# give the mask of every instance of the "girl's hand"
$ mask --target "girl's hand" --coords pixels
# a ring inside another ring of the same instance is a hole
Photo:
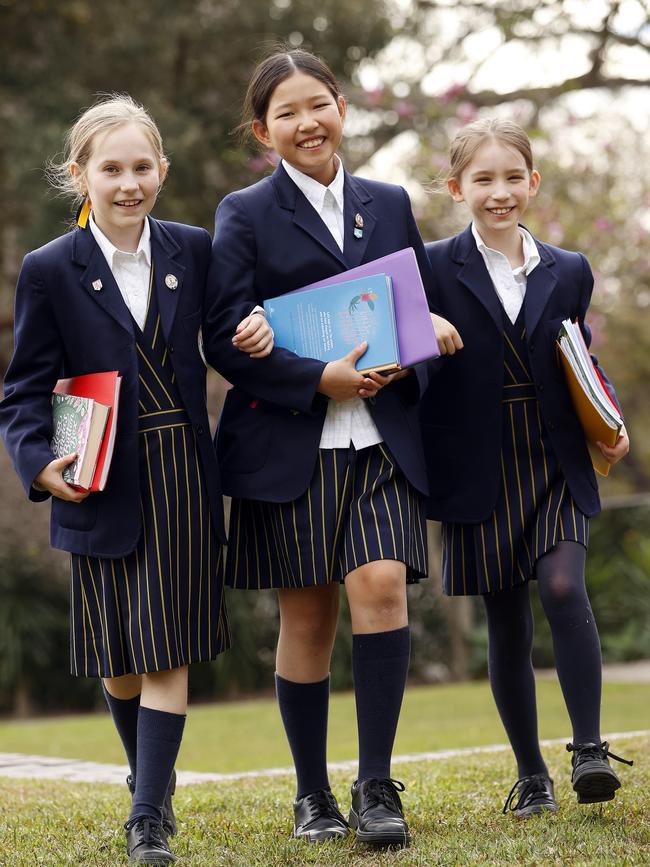
[[[377,391],[394,381],[402,379],[409,375],[412,369],[408,368],[404,368],[393,373],[385,374],[373,371],[366,374],[366,378],[372,380],[377,387]],[[365,398],[371,396],[364,387],[359,390],[359,396]]]
[[[365,397],[374,396],[381,386],[368,376],[359,373],[355,368],[356,361],[367,351],[367,342],[364,341],[342,358],[334,362],[329,362],[324,369],[317,390],[333,400],[340,401],[348,400],[358,396]]]
[[[463,342],[457,330],[449,321],[434,313],[430,313],[431,319],[441,355],[447,354],[452,355],[458,350],[463,349]]]
[[[616,464],[619,461],[629,452],[629,439],[625,427],[622,427],[617,442],[613,447],[609,447],[600,442],[597,442],[598,447],[606,460],[612,465]]]
[[[77,453],[72,453],[61,458],[53,460],[38,474],[34,480],[33,485],[38,490],[47,490],[50,494],[60,499],[72,502],[81,502],[91,493],[87,491],[79,491],[69,485],[63,480],[62,475],[65,468],[77,458]]]
[[[251,358],[262,358],[268,356],[274,347],[274,334],[265,317],[258,313],[253,313],[242,320],[237,327],[236,332],[232,339],[233,345],[242,351],[250,354]]]

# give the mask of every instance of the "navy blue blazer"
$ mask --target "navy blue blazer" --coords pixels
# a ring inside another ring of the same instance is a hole
[[[55,547],[90,556],[121,557],[135,549],[140,531],[138,452],[138,366],[133,322],[108,265],[90,230],[76,229],[24,257],[16,292],[14,354],[5,378],[5,396],[0,406],[0,432],[30,500],[46,500],[50,495],[32,488],[33,479],[54,458],[49,446],[52,434],[51,392],[58,378],[118,369],[122,378],[115,448],[106,490],[91,494],[80,504],[52,498],[51,543]],[[203,229],[151,219],[151,248],[163,333],[173,360],[180,395],[195,430],[216,533],[225,542],[219,472],[211,440],[205,400],[206,369],[198,349],[198,334],[202,319],[205,284],[210,255],[210,235]],[[175,289],[168,288],[164,278],[171,273],[179,281]],[[103,288],[96,292],[92,284],[100,279]]]
[[[297,498],[308,488],[315,466],[328,401],[316,391],[325,363],[312,359],[303,359],[277,346],[266,359],[251,359],[233,347],[230,340],[239,321],[266,298],[282,294],[409,246],[414,248],[426,287],[430,282],[429,267],[407,194],[401,187],[356,178],[346,173],[344,191],[344,248],[342,253],[321,218],[280,164],[272,175],[243,190],[228,195],[217,208],[211,267],[208,282],[209,307],[203,329],[206,348],[220,359],[220,369],[234,386],[227,396],[217,436],[217,449],[226,494],[281,503]],[[420,491],[426,492],[426,471],[421,445],[416,404],[427,372],[423,371],[383,388],[369,403],[374,422],[409,481]],[[353,231],[356,213],[363,217],[363,237],[355,239]]]
[[[428,516],[432,519],[472,524],[487,519],[495,507],[498,491],[502,433],[503,337],[503,310],[469,226],[457,236],[425,245],[434,275],[433,303],[459,330],[465,349],[435,364],[438,368],[420,405],[423,441],[429,472]],[[575,504],[589,517],[600,511],[598,487],[582,431],[573,407],[554,343],[564,318],[577,319],[588,347],[592,338],[585,321],[593,287],[593,277],[585,255],[556,248],[535,239],[542,260],[528,277],[524,306],[524,315],[530,362],[542,418]]]

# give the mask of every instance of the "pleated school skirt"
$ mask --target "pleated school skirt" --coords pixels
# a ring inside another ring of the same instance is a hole
[[[140,418],[140,505],[143,527],[136,549],[126,557],[115,559],[71,555],[71,670],[74,675],[110,677],[166,670],[214,658],[231,644],[223,591],[223,552],[214,532],[193,429],[183,409],[143,414]]]
[[[344,581],[346,575],[357,567],[376,560],[390,559],[406,563],[408,581],[412,583],[427,575],[427,555],[425,505],[422,495],[408,482],[384,443],[357,451],[353,448],[320,450],[315,471],[308,490],[300,497],[285,504],[234,498],[232,502],[226,570],[226,585],[238,589],[272,589],[309,587]]]

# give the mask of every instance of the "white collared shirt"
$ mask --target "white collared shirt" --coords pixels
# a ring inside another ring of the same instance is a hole
[[[319,446],[325,449],[348,448],[352,443],[357,450],[382,442],[382,437],[371,416],[366,401],[361,398],[354,398],[340,403],[329,398],[327,412]],[[337,157],[339,165],[336,176],[330,185],[326,187],[283,160],[282,164],[286,172],[317,212],[330,232],[342,252],[344,244],[344,172],[342,160]]]
[[[149,219],[145,219],[142,233],[135,253],[121,251],[104,235],[95,222],[91,212],[89,223],[90,230],[107,262],[127,307],[138,326],[143,330],[146,318],[149,294],[151,262],[151,245]]]
[[[501,252],[488,247],[482,239],[473,221],[472,223],[472,233],[492,281],[496,292],[509,319],[514,324],[522,306],[527,286],[527,277],[540,262],[540,257],[534,240],[527,230],[519,225],[519,231],[522,238],[524,261],[523,265],[513,269],[507,257]]]

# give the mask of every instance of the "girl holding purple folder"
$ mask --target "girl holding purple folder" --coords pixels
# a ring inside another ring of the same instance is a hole
[[[615,758],[600,735],[601,666],[599,636],[585,587],[584,570],[590,517],[600,510],[597,484],[582,429],[575,414],[557,355],[556,341],[563,319],[577,320],[588,347],[592,338],[585,320],[594,282],[585,255],[553,247],[534,238],[520,223],[530,199],[536,195],[540,181],[526,132],[513,121],[485,119],[462,128],[452,143],[448,189],[454,201],[467,203],[473,223],[454,237],[426,245],[435,278],[433,302],[461,330],[465,351],[445,362],[421,405],[421,422],[430,475],[429,518],[442,521],[444,591],[450,595],[479,594],[483,596],[489,633],[489,676],[495,700],[516,757],[519,777],[505,803],[520,818],[557,810],[552,782],[538,740],[534,674],[531,662],[533,624],[529,598],[530,579],[535,579],[553,637],[557,671],[572,726],[572,785],[581,804],[611,800],[620,783],[607,758]],[[599,443],[603,456],[613,465],[628,452],[629,443],[624,427],[613,449]],[[614,390],[600,371],[614,401]]]
[[[426,574],[424,505],[426,473],[417,421],[421,379],[414,371],[388,376],[359,374],[354,365],[366,348],[362,344],[340,360],[326,364],[277,348],[253,367],[232,342],[230,324],[245,307],[332,276],[409,246],[414,248],[425,284],[430,281],[429,263],[403,188],[356,178],[346,173],[338,153],[347,105],[326,63],[305,51],[287,51],[268,56],[254,72],[247,94],[244,125],[264,148],[276,151],[281,161],[270,177],[226,197],[217,209],[211,271],[207,283],[213,311],[202,333],[225,358],[221,368],[233,386],[227,397],[216,442],[225,491],[233,497],[226,581],[236,589],[277,590],[281,617],[276,680],[278,703],[297,772],[293,836],[311,842],[348,836],[350,824],[364,843],[408,845],[410,838],[399,795],[404,785],[391,779],[390,760],[409,663],[410,642],[405,583]],[[330,789],[326,761],[330,661],[343,582],[353,618],[352,661],[356,694],[360,761],[347,824]],[[435,322],[442,351],[457,337],[455,330],[439,317]]]

